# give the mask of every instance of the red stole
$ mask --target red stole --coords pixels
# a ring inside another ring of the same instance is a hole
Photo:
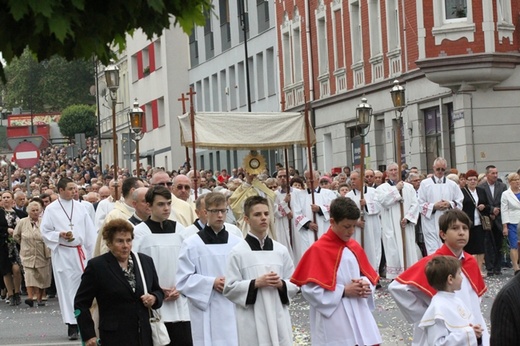
[[[305,252],[293,274],[291,282],[299,286],[312,282],[327,290],[334,291],[336,287],[337,272],[341,259],[344,248],[347,247],[355,256],[360,268],[361,273],[368,278],[370,282],[374,285],[378,282],[379,276],[371,266],[365,253],[361,246],[353,238],[346,242],[342,240],[330,229]]]
[[[430,259],[434,256],[444,255],[449,256],[455,256],[445,244],[433,254],[423,258],[396,278],[395,280],[403,284],[413,285],[431,297],[437,293],[435,289],[429,285],[426,277],[425,270],[426,265]],[[480,298],[487,290],[487,288],[482,277],[481,272],[476,261],[473,256],[468,253],[464,252],[464,257],[461,262],[461,270],[469,281],[473,289]]]

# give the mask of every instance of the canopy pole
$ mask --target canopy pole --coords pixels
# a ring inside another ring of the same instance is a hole
[[[192,137],[192,150],[193,164],[193,168],[195,176],[194,185],[193,187],[194,191],[195,201],[198,197],[198,179],[197,164],[196,157],[195,134],[195,118],[194,120],[195,115],[193,97],[196,93],[191,86],[188,93],[190,101],[190,122]]]
[[[181,98],[178,98],[178,101],[181,101],[182,105],[182,114],[184,115],[186,112],[186,101],[188,101],[190,99],[184,96],[186,95],[183,93],[181,93]],[[190,161],[189,150],[187,146],[185,146],[185,154],[187,166],[188,173],[190,171],[191,167]],[[195,177],[195,182],[197,178],[198,177]]]
[[[310,107],[308,101],[305,104],[305,125],[306,129],[307,149],[308,154],[309,172],[310,177],[309,181],[311,190],[311,194],[312,204],[316,204],[315,203],[314,175],[312,167],[312,153],[310,135],[310,130],[309,109]],[[314,231],[314,240],[317,241],[318,239],[318,235],[317,231]],[[313,211],[313,222],[317,225],[316,215]]]
[[[290,202],[291,194],[291,188],[289,183],[288,156],[288,151],[287,147],[284,147],[284,156],[287,185],[286,187],[287,189],[287,196],[289,196],[288,207],[290,210],[291,206],[291,200]],[[290,240],[290,244],[292,248],[293,245],[293,238],[292,231],[293,233],[292,226],[292,218],[287,217]]]

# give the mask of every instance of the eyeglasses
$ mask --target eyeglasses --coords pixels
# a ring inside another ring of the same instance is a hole
[[[206,209],[206,211],[212,214],[225,214],[227,213],[227,209]]]
[[[282,175],[278,174],[277,177],[278,178],[287,178],[287,175]]]
[[[154,184],[154,186],[158,186],[158,185],[171,187],[173,184],[173,182],[164,182],[162,183],[158,183]]]
[[[279,186],[268,186],[269,189],[276,190],[278,187]]]
[[[191,190],[191,186],[189,185],[177,185],[176,188],[178,190]]]
[[[435,168],[435,171],[440,171],[444,172],[446,169],[441,167],[437,167],[439,168]]]

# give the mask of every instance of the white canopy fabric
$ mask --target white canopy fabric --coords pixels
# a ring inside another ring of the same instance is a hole
[[[195,113],[195,148],[218,149],[244,149],[248,150],[278,148],[296,145],[307,146],[305,114],[300,113],[278,112],[252,113],[229,112],[206,112],[202,113]],[[181,144],[187,147],[193,147],[190,120],[190,113],[178,117],[181,133]],[[309,131],[311,145],[315,143],[315,134],[311,127]]]

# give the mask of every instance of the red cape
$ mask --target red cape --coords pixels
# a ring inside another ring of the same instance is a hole
[[[379,276],[371,266],[363,249],[354,239],[344,242],[330,229],[305,252],[293,274],[291,282],[299,286],[312,282],[327,290],[333,291],[336,287],[337,270],[341,261],[343,250],[346,247],[353,252],[358,262],[361,273],[368,278],[370,282],[374,285],[378,282]]]
[[[433,256],[445,255],[455,257],[451,250],[445,244],[432,255],[423,258],[396,278],[395,280],[403,284],[413,285],[431,297],[437,292],[434,288],[430,286],[426,278],[425,269],[426,265]],[[473,289],[480,298],[487,290],[487,288],[482,277],[481,272],[476,261],[473,256],[468,253],[464,252],[464,257],[461,263],[461,269],[462,271],[468,279]]]

